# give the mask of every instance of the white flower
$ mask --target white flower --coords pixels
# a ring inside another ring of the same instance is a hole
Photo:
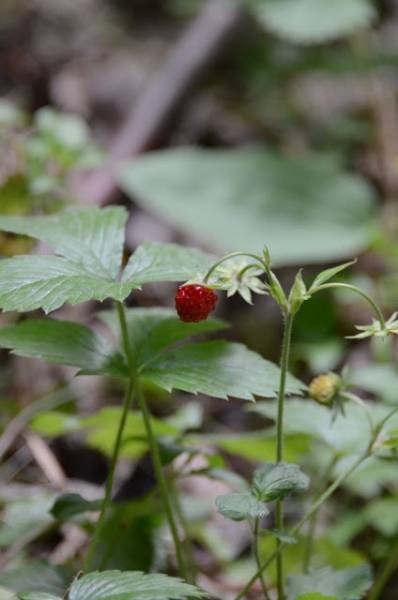
[[[391,317],[385,322],[384,326],[379,320],[373,319],[371,325],[363,326],[356,326],[356,329],[361,332],[353,336],[348,336],[349,339],[364,339],[370,337],[384,337],[389,335],[394,334],[398,335],[398,313],[396,312],[391,315]]]
[[[245,259],[231,259],[226,261],[216,268],[211,278],[211,285],[219,289],[226,291],[229,298],[236,293],[240,294],[244,300],[250,304],[252,303],[252,292],[259,294],[267,294],[269,287],[261,281],[259,277],[264,274],[264,269],[257,265],[249,262]]]

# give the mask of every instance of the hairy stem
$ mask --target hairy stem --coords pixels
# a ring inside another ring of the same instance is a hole
[[[160,453],[158,444],[152,428],[151,419],[147,403],[139,382],[137,382],[137,399],[143,418],[156,478],[159,486],[166,515],[174,543],[179,570],[183,578],[188,581],[190,580],[189,571],[185,559],[182,545],[179,538],[177,524],[174,516],[171,498],[168,488],[161,461]]]
[[[156,478],[161,494],[163,503],[174,544],[179,571],[184,578],[188,580],[189,575],[178,533],[177,525],[174,516],[170,495],[162,466],[158,444],[152,428],[151,418],[144,394],[141,387],[139,379],[136,373],[136,369],[135,360],[132,352],[128,333],[128,329],[124,305],[123,303],[117,301],[117,307],[122,337],[123,348],[126,356],[130,374],[130,380],[135,382],[136,395],[139,407],[141,411],[145,427]]]
[[[108,510],[111,504],[114,479],[117,462],[119,457],[123,434],[128,414],[132,404],[134,396],[134,380],[130,379],[123,406],[122,415],[120,420],[112,454],[108,477],[106,482],[105,493],[100,513],[91,542],[88,549],[84,564],[84,571],[90,571],[93,567],[93,561],[101,536],[104,526]]]
[[[261,559],[259,547],[259,537],[260,519],[257,517],[254,522],[253,531],[253,552],[255,559],[257,567],[260,571],[261,567]],[[270,600],[265,581],[263,572],[259,577],[261,585],[265,600]]]
[[[336,490],[370,455],[371,444],[364,453],[360,455],[347,471],[341,474],[312,505],[309,510],[302,518],[289,532],[289,536],[294,536],[312,516],[319,508]],[[249,591],[255,582],[279,554],[287,542],[282,541],[275,551],[261,566],[258,570],[247,583],[241,591],[235,598],[235,600],[241,600]]]
[[[370,305],[383,329],[385,326],[385,320],[382,312],[378,304],[365,292],[359,288],[355,286],[349,284],[336,282],[337,283],[329,283],[323,284],[313,290],[312,289],[312,294],[326,289],[334,289],[332,288],[340,289],[344,289],[352,291],[362,296],[368,303]]]
[[[292,313],[287,313],[285,321],[280,363],[280,377],[278,397],[277,432],[277,451],[276,458],[277,462],[283,461],[284,449],[284,410],[286,386],[286,382],[288,371],[292,331],[294,317]],[[277,575],[278,600],[284,600],[284,584],[283,561],[283,554],[280,550],[277,555],[277,563],[276,567]],[[275,523],[278,530],[283,531],[284,527],[283,504],[283,500],[278,500],[276,504]],[[278,538],[277,543],[277,549],[282,550],[282,542]]]
[[[307,573],[310,567],[314,544],[315,535],[319,510],[318,508],[312,515],[309,520],[309,524],[304,553],[303,568],[303,572]],[[330,476],[338,460],[338,456],[334,455],[333,456],[323,475],[321,476],[317,486],[316,485],[315,499],[320,495],[325,484],[327,485]]]

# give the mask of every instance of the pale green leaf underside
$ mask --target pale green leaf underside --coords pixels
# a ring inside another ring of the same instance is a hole
[[[201,393],[220,398],[236,397],[253,401],[254,396],[275,397],[279,382],[279,370],[277,366],[267,361],[241,344],[214,341],[187,345],[162,355],[151,363],[141,372],[144,378],[169,391],[177,389],[196,394]],[[288,377],[287,393],[301,393],[303,385],[292,377]]]
[[[127,217],[127,211],[121,207],[109,207],[104,209],[94,208],[69,211],[50,216],[27,217],[5,216],[0,216],[0,230],[29,236],[44,242],[54,249],[56,253],[61,255],[75,263],[82,265],[89,273],[105,278],[116,278],[120,270],[124,240],[124,228]]]
[[[109,357],[110,350],[107,342],[88,328],[77,323],[47,319],[27,320],[17,324],[4,327],[0,329],[0,347],[9,349],[16,355],[25,357],[38,358],[51,363],[57,363],[70,366],[74,366],[87,370],[97,370],[104,366]]]
[[[199,598],[205,595],[199,589],[176,578],[158,574],[146,574],[139,572],[106,571],[101,573],[97,572],[87,574],[74,582],[69,592],[68,599],[75,600],[181,600],[188,597]]]
[[[287,590],[287,596],[288,600],[297,600],[297,596],[301,595],[308,592],[318,592],[328,595],[335,596],[341,600],[360,600],[369,588],[372,581],[370,569],[368,565],[362,565],[354,568],[337,571],[327,567],[318,570],[306,575],[295,575],[290,577]]]
[[[376,14],[370,0],[248,0],[250,6],[259,20],[267,29],[292,42],[307,44],[324,42],[348,35],[359,29],[369,26]]]
[[[239,493],[238,492],[224,495],[216,498],[216,505],[219,512],[225,517],[235,521],[239,521],[256,518],[262,518],[269,512],[265,504],[257,499],[249,493]]]
[[[13,310],[22,312],[35,310],[41,308],[47,313],[52,311],[67,303],[74,305],[92,299],[102,301],[107,298],[112,298],[122,301],[131,291],[131,284],[124,284],[93,275],[81,265],[71,262],[64,258],[53,256],[18,256],[13,258],[0,260],[0,308],[7,312]]]
[[[209,268],[217,259],[217,257],[206,254],[196,249],[183,247],[176,244],[166,244],[154,242],[143,242],[136,250],[129,260],[123,273],[122,280],[125,282],[130,282],[136,287],[146,283],[165,281],[179,281],[183,282],[192,278],[199,274],[205,274]]]
[[[339,259],[356,254],[368,244],[373,226],[374,206],[373,195],[363,179],[344,172],[338,164],[328,156],[318,155],[287,157],[263,149],[205,150],[183,148],[150,153],[125,166],[121,174],[122,188],[139,203],[182,230],[187,231],[219,252],[241,250],[258,252],[267,244],[275,264],[313,263]]]
[[[310,290],[315,288],[327,282],[339,273],[355,263],[355,261],[351,261],[322,271],[315,277],[310,289]]]

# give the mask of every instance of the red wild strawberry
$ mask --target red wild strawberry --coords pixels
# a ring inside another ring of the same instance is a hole
[[[176,310],[181,320],[185,322],[198,322],[206,319],[216,306],[217,296],[214,291],[205,285],[197,284],[184,284],[178,290],[175,299]]]

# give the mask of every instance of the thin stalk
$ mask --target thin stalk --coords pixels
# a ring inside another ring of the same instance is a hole
[[[349,469],[338,477],[313,504],[307,513],[302,518],[289,532],[289,536],[294,536],[312,516],[319,508],[335,491],[370,455],[371,451],[371,444],[365,453],[361,454]],[[249,591],[255,582],[268,567],[278,555],[287,542],[281,542],[281,543],[274,553],[266,560],[248,582],[234,600],[241,600]]]
[[[368,600],[379,600],[384,589],[387,583],[391,576],[398,566],[398,537],[390,551],[390,555],[383,568],[379,574],[377,575],[376,580],[372,588],[368,597]]]
[[[123,434],[125,427],[129,410],[130,410],[134,396],[134,383],[132,378],[129,383],[123,406],[122,413],[112,453],[111,462],[105,488],[105,495],[102,504],[99,518],[96,525],[93,537],[90,543],[84,563],[84,571],[91,571],[93,559],[99,543],[104,526],[108,510],[111,504],[114,479],[117,462],[119,457]]]
[[[189,578],[186,580],[190,583],[195,584],[196,575],[196,571],[193,550],[189,534],[189,528],[180,500],[176,484],[177,475],[173,473],[173,477],[169,478],[168,481],[175,512],[177,516],[180,526],[184,533],[183,547],[187,558],[189,574]]]
[[[120,302],[116,303],[118,313],[121,331],[123,347],[127,359],[131,381],[135,380],[135,387],[138,404],[141,411],[147,436],[147,439],[154,468],[156,479],[159,486],[166,515],[174,543],[177,561],[179,570],[182,576],[187,580],[189,575],[178,533],[177,525],[174,516],[172,505],[166,480],[163,471],[158,444],[152,428],[151,418],[144,394],[140,385],[139,379],[136,375],[136,368],[135,361],[130,344],[129,336],[124,304]]]
[[[286,386],[286,382],[288,371],[294,314],[288,313],[285,320],[280,363],[280,377],[278,397],[277,432],[277,451],[276,458],[277,462],[283,461],[284,449],[284,410]],[[278,551],[276,568],[277,576],[277,587],[279,600],[284,600],[284,584],[283,561],[283,553]],[[283,500],[278,500],[276,504],[275,523],[277,529],[283,531],[284,527]],[[277,543],[277,549],[282,550],[282,542],[278,538]]]
[[[304,573],[308,573],[313,552],[316,528],[319,513],[319,509],[314,512],[309,521],[309,527],[304,550],[303,571]],[[328,483],[328,480],[338,460],[338,456],[334,454],[323,475],[320,479],[316,488],[315,498],[319,496],[322,492],[324,485]]]
[[[251,253],[240,251],[234,252],[227,255],[222,258],[213,264],[208,271],[203,279],[204,283],[208,282],[210,277],[215,270],[224,262],[232,258],[241,256],[245,256],[253,259],[260,263],[260,264],[264,269],[264,263],[261,257]]]
[[[328,289],[338,288],[345,289],[352,291],[362,296],[368,303],[372,308],[383,329],[385,326],[385,320],[382,312],[380,308],[376,302],[365,292],[359,288],[355,286],[349,284],[336,282],[337,283],[329,283],[323,284],[311,291],[313,293]]]
[[[186,563],[182,546],[178,533],[177,524],[174,517],[172,504],[168,488],[161,461],[160,453],[158,444],[152,428],[151,418],[144,394],[138,381],[137,384],[137,399],[142,414],[153,464],[156,478],[159,486],[166,515],[173,539],[175,547],[177,561],[180,572],[183,578],[188,581],[189,579],[189,571]]]
[[[254,522],[253,529],[253,552],[255,559],[257,567],[260,571],[261,567],[261,560],[259,548],[259,537],[260,519],[257,517]],[[264,596],[265,600],[270,600],[263,573],[261,573],[259,578]]]

